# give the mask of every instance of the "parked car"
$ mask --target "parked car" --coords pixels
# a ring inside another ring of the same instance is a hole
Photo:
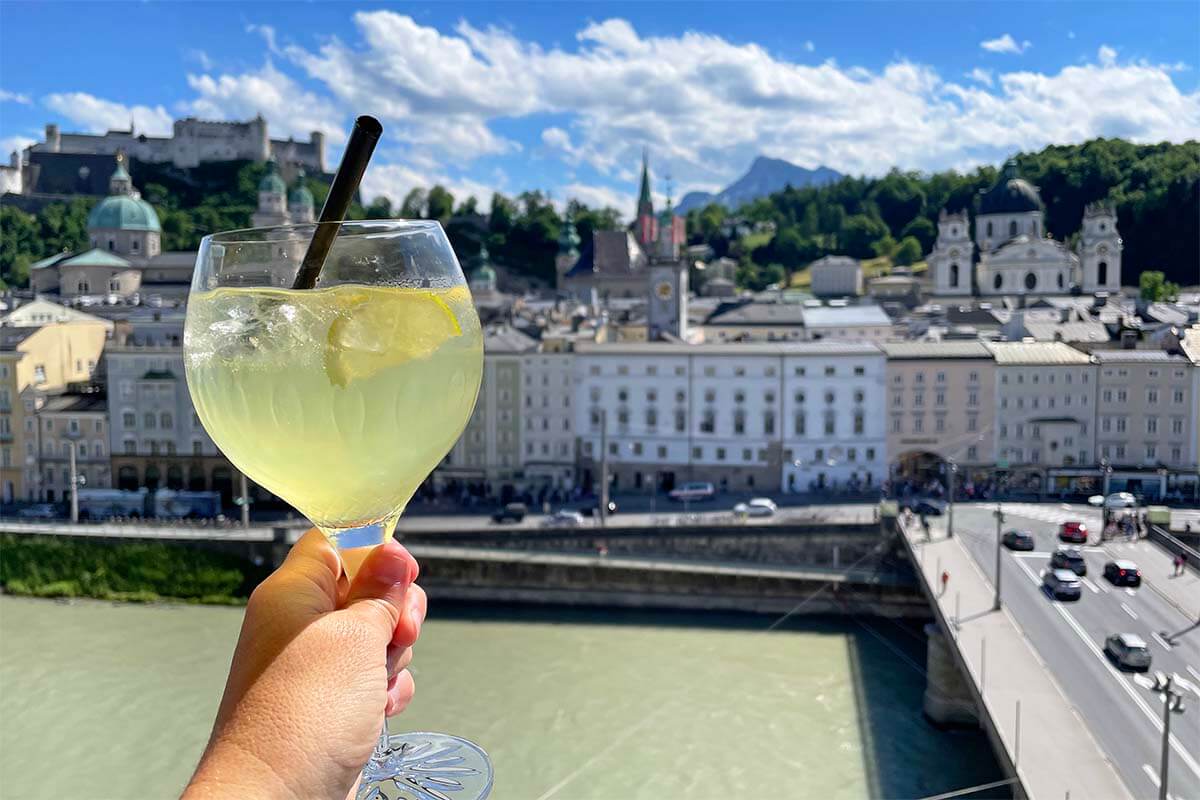
[[[1058,537],[1060,541],[1080,544],[1086,543],[1088,538],[1088,531],[1087,527],[1083,522],[1077,521],[1065,521],[1060,526],[1058,533]]]
[[[1141,582],[1140,570],[1135,563],[1127,560],[1108,561],[1104,568],[1104,577],[1114,585],[1121,586],[1139,587]]]
[[[1002,535],[1002,542],[1004,546],[1011,550],[1018,551],[1033,551],[1035,548],[1035,540],[1033,536],[1029,531],[1021,530],[1009,530]]]
[[[739,503],[734,506],[733,511],[735,514],[753,517],[769,517],[774,515],[778,509],[776,504],[769,498],[760,497],[751,499],[747,502]]]
[[[543,519],[541,527],[566,528],[576,528],[584,526],[584,517],[580,512],[564,509],[560,509],[553,514]]]
[[[1107,509],[1132,508],[1137,507],[1137,501],[1134,495],[1128,492],[1117,492],[1108,495],[1104,500],[1103,506]]]
[[[1043,572],[1043,588],[1051,594],[1055,599],[1064,600],[1080,600],[1082,593],[1082,584],[1074,572],[1066,569],[1053,569]]]
[[[1104,651],[1120,668],[1141,671],[1145,671],[1150,668],[1152,657],[1144,640],[1134,634],[1128,633],[1120,633],[1108,636],[1105,642]]]
[[[710,500],[716,496],[716,490],[712,483],[706,482],[689,482],[669,492],[670,500],[681,502],[688,501],[692,502]]]
[[[924,498],[914,502],[911,507],[913,512],[919,515],[934,516],[939,516],[945,513],[947,505],[945,501],[934,498]]]
[[[496,523],[515,522],[520,523],[527,514],[528,510],[525,504],[513,502],[507,504],[493,513],[491,518]]]
[[[54,505],[46,503],[40,503],[23,508],[18,511],[18,516],[22,518],[31,519],[52,519],[56,518],[60,515]]]
[[[1050,566],[1055,569],[1067,569],[1079,576],[1084,576],[1087,572],[1087,565],[1082,553],[1078,547],[1060,547],[1051,555]]]

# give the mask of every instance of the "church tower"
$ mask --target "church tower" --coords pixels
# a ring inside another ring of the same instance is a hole
[[[1089,294],[1102,291],[1117,292],[1121,285],[1121,254],[1124,246],[1118,233],[1116,214],[1112,206],[1100,203],[1086,205],[1083,217],[1079,248],[1079,256],[1082,274],[1080,284],[1083,292]]]
[[[635,233],[638,241],[647,252],[652,252],[658,237],[658,222],[654,214],[653,208],[648,169],[648,156],[644,149],[640,190],[639,195]]]
[[[314,198],[305,181],[306,174],[304,169],[300,168],[292,187],[288,194],[288,213],[292,223],[309,223],[315,221]]]
[[[555,260],[557,282],[556,285],[560,290],[564,288],[563,277],[578,261],[580,254],[579,247],[581,241],[576,228],[572,213],[569,208],[564,214],[563,221],[558,240],[558,248]]]
[[[932,290],[934,294],[949,295],[969,295],[973,293],[972,276],[974,250],[975,246],[970,237],[968,216],[965,210],[949,214],[944,208],[938,218],[938,235],[932,251],[927,258],[932,280]]]
[[[272,159],[267,162],[267,172],[258,186],[258,208],[252,215],[252,226],[257,227],[263,227],[289,224],[290,220],[286,207],[287,201],[287,187],[283,180],[278,173],[276,162]]]

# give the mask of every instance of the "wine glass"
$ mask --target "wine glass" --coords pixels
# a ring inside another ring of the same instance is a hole
[[[303,512],[339,550],[379,544],[391,537],[398,519],[416,489],[456,442],[474,409],[482,374],[482,337],[479,321],[460,267],[440,225],[434,221],[377,220],[358,222],[305,224],[213,234],[202,239],[189,297],[183,344],[188,385],[199,419],[224,454],[248,477]],[[469,741],[431,732],[388,736],[387,725],[365,770],[358,797],[477,800],[490,793],[492,769],[483,750]],[[291,289],[309,244],[321,226],[337,226],[334,240],[314,289]]]

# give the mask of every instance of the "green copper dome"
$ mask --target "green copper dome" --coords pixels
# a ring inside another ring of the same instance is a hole
[[[578,253],[578,249],[581,241],[574,222],[573,217],[569,211],[564,216],[558,240],[558,249],[560,253]]]
[[[490,257],[486,245],[481,245],[480,252],[471,260],[474,268],[471,272],[471,281],[480,283],[487,282],[494,283],[496,278],[495,270],[490,266]]]
[[[278,173],[276,164],[274,160],[267,161],[268,170],[266,174],[260,182],[258,188],[258,192],[268,192],[278,194],[287,194],[287,188],[283,180]]]
[[[302,204],[312,207],[314,204],[314,198],[305,181],[306,173],[302,168],[298,173],[292,188],[288,195],[288,202],[291,207],[298,204]]]
[[[106,198],[96,205],[88,216],[87,229],[116,229],[161,232],[161,225],[157,214],[152,206],[144,200],[127,195],[114,195]]]

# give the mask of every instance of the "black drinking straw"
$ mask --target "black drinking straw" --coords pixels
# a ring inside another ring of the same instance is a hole
[[[357,190],[370,158],[382,132],[382,124],[373,117],[364,115],[357,118],[342,158],[322,208],[313,236],[293,285],[293,289],[314,289],[321,270]]]

